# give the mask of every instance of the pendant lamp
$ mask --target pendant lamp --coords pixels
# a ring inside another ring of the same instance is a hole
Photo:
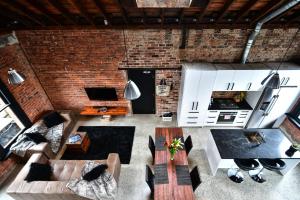
[[[125,88],[124,93],[124,97],[129,100],[133,100],[138,99],[141,95],[141,93],[139,89],[135,83],[133,81],[129,80],[126,85]]]
[[[18,85],[24,82],[25,80],[25,76],[22,74],[18,72],[14,69],[10,68],[8,71],[8,80],[9,84],[16,85]]]
[[[278,73],[277,71],[274,73],[272,73],[267,76],[261,83],[263,85],[265,85],[265,87],[273,89],[279,89],[280,87],[280,78]]]

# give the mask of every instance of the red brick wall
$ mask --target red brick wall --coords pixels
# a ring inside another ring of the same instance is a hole
[[[0,78],[3,83],[5,83],[9,90],[13,95],[24,111],[28,116],[31,121],[35,121],[36,117],[41,113],[46,110],[52,110],[53,108],[37,78],[34,74],[23,52],[18,43],[13,45],[0,48]],[[8,77],[7,73],[9,68],[13,68],[20,72],[24,74],[26,78],[26,81],[20,85],[16,86],[9,85],[7,81]]]
[[[170,91],[169,96],[163,97],[165,96],[156,96],[156,112],[159,116],[160,115],[164,112],[177,112],[177,106],[180,83],[181,71],[179,70],[156,70],[156,85],[160,85],[159,84],[162,79],[166,79],[167,85],[171,86],[172,84],[172,87]]]
[[[37,74],[55,109],[70,109],[78,111],[85,106],[113,106],[117,105],[122,106],[128,106],[128,101],[124,100],[123,95],[123,91],[126,81],[126,74],[123,70],[118,70],[118,63],[123,59],[124,55],[123,39],[120,31],[106,30],[96,30],[78,31],[74,30],[64,31],[57,30],[55,31],[30,31],[18,32],[17,35],[27,53],[32,64]],[[119,101],[90,101],[85,92],[84,87],[112,87],[117,89]]]
[[[199,61],[214,62],[239,62],[250,30],[230,29],[215,30],[211,29],[197,30],[190,30],[187,39],[186,49],[179,49],[181,41],[181,31],[168,29],[158,30],[125,30],[126,41],[128,52],[128,61],[124,54],[123,31],[106,29],[104,30],[52,30],[18,31],[17,35],[28,55],[30,61],[51,101],[56,109],[70,109],[79,110],[86,105],[128,105],[127,101],[122,98],[123,89],[126,81],[126,72],[118,70],[118,67],[175,68],[179,67],[182,61],[195,62]],[[297,29],[262,30],[249,56],[249,62],[272,61],[281,60],[289,44]],[[156,102],[158,115],[163,111],[176,111],[180,76],[179,72],[164,71],[157,73],[157,80],[165,74],[172,74],[173,80],[177,83],[171,97],[157,97]],[[88,100],[83,88],[92,86],[103,87],[116,87],[120,101],[116,102],[97,102]],[[288,58],[300,57],[299,43],[300,39],[300,33],[291,50],[288,54]]]

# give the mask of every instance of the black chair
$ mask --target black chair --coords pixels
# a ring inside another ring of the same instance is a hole
[[[185,141],[184,143],[186,152],[187,156],[193,147],[193,145],[192,140],[190,134]]]
[[[239,167],[238,169],[234,168],[232,168],[228,170],[228,176],[233,182],[240,183],[244,181],[244,177],[241,171],[240,170],[248,171],[249,172],[258,169],[260,165],[259,164],[256,160],[252,159],[234,159],[235,164]],[[251,178],[253,177],[249,174]]]
[[[151,169],[147,164],[146,167],[146,176],[145,178],[146,182],[148,185],[151,191],[151,197],[153,197],[154,193],[154,177],[153,173]]]
[[[283,160],[279,159],[258,159],[258,160],[261,164],[263,167],[258,171],[249,171],[249,175],[254,177],[252,179],[257,182],[262,183],[266,181],[262,176],[263,172],[262,173],[263,169],[267,169],[269,170],[278,172],[279,171],[285,169],[286,165],[286,164]]]
[[[150,135],[149,137],[149,141],[148,146],[150,150],[152,155],[153,161],[154,163],[155,155],[155,144],[152,137]]]
[[[191,180],[193,189],[194,192],[201,183],[202,182],[199,174],[198,168],[196,165],[190,173]]]

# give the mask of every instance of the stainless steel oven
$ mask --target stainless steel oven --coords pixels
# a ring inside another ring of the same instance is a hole
[[[233,124],[238,112],[220,112],[220,113],[217,120],[217,124]]]

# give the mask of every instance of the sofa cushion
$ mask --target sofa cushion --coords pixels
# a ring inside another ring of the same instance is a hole
[[[37,132],[33,133],[26,133],[26,136],[30,139],[37,144],[40,144],[42,142],[47,142],[47,139],[41,134]]]
[[[85,174],[84,174],[82,178],[87,181],[91,181],[96,179],[109,167],[105,164],[101,164],[97,166],[90,171]]]
[[[30,167],[29,172],[25,178],[24,180],[28,181],[26,182],[37,181],[49,181],[51,177],[52,173],[52,169],[49,163],[41,164],[43,163],[31,163]]]
[[[65,120],[58,112],[52,112],[43,117],[43,120],[45,124],[48,128],[50,128],[57,125],[62,123],[66,121]]]

